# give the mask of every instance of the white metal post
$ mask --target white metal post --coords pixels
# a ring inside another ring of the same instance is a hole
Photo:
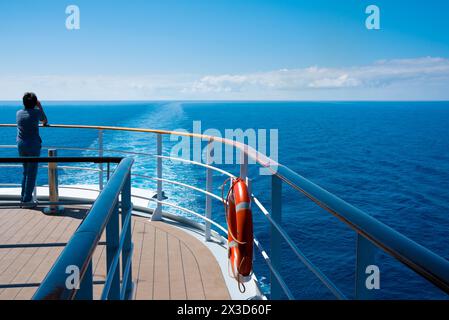
[[[162,206],[161,201],[163,200],[162,193],[162,157],[161,159],[162,153],[162,136],[161,134],[157,134],[157,186],[157,202],[156,209],[155,209],[151,218],[152,221],[160,221],[162,218]]]
[[[247,148],[245,144],[244,151],[240,151],[240,157],[241,161],[240,170],[240,178],[244,180],[248,188],[248,192],[250,196],[251,201],[252,199],[252,182],[248,177],[248,159]],[[253,259],[255,259],[255,246],[253,246]]]
[[[240,150],[240,177],[241,179],[246,180],[246,179],[248,175],[248,158],[246,145],[244,150]]]
[[[206,191],[212,194],[213,190],[213,173],[210,168],[206,168]],[[211,165],[214,154],[214,150],[213,146],[214,142],[212,138],[208,142],[206,154],[206,161],[207,165]],[[211,219],[212,209],[212,197],[208,194],[206,194],[205,213],[206,218]],[[210,242],[211,234],[211,224],[208,220],[205,223],[205,240]]]
[[[98,131],[98,153],[99,157],[103,157],[103,131],[104,130],[100,129]],[[103,184],[103,178],[104,174],[103,163],[99,163],[99,190],[103,190],[104,185]]]

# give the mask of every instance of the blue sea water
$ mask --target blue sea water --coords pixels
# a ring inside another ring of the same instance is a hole
[[[203,129],[214,128],[223,132],[228,128],[279,129],[279,162],[283,164],[445,258],[449,258],[449,102],[197,102],[179,102],[61,103],[53,102],[45,105],[50,122],[64,124],[105,125],[191,131],[193,121],[200,121]],[[284,185],[283,192],[283,226],[309,259],[313,262],[351,298],[354,293],[355,249],[355,233],[329,213],[319,208],[297,192]],[[376,297],[384,299],[446,299],[445,295],[389,256],[379,251],[375,260],[381,271],[381,289],[376,292]],[[297,259],[286,246],[282,253],[282,274],[297,299],[329,299],[333,296]],[[42,135],[45,146],[69,146],[87,148],[97,148],[98,136],[94,131],[80,130],[44,129]],[[105,149],[155,153],[155,136],[140,133],[106,132],[105,137]],[[204,188],[205,176],[203,169],[169,162],[164,164],[164,178],[175,179]],[[203,213],[204,198],[195,192],[168,185],[164,187],[169,199]],[[270,183],[269,177],[260,177],[256,166],[250,166],[254,192],[269,209]],[[267,249],[270,231],[266,220],[258,210],[254,210],[255,234]],[[61,183],[94,183],[98,178],[90,173],[75,173],[67,170],[60,173]],[[0,123],[13,123],[19,104],[2,102],[0,106]],[[135,160],[134,173],[154,175],[154,161],[149,157],[140,156]],[[20,169],[1,169],[0,183],[20,183]],[[0,145],[11,145],[15,143],[15,128],[1,128]],[[269,276],[262,258],[258,255],[255,262],[255,271],[266,285]],[[223,211],[219,203],[215,201],[213,218],[224,224]],[[134,186],[154,188],[154,182],[135,178]],[[214,173],[214,190],[217,195],[224,177]],[[87,155],[96,153],[85,151],[59,151],[63,155]],[[164,139],[164,152],[168,153],[175,141]],[[17,155],[15,149],[2,149],[1,156]],[[38,183],[46,183],[45,171],[41,170]],[[238,173],[236,166],[223,165],[224,169]]]

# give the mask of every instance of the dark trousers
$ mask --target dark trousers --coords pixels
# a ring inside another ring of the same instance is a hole
[[[21,202],[28,202],[32,201],[33,193],[36,184],[36,180],[38,171],[38,163],[23,163],[23,174],[22,183]],[[31,145],[27,145],[19,143],[18,146],[19,155],[22,157],[39,157],[41,150],[41,144]]]

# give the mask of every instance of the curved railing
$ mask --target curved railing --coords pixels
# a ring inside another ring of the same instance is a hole
[[[135,175],[141,178],[154,180],[157,184],[157,199],[140,197],[157,204],[151,218],[160,219],[163,206],[173,207],[204,220],[205,239],[210,240],[212,224],[225,234],[227,229],[211,219],[211,203],[212,199],[222,202],[221,198],[212,192],[212,171],[228,176],[233,177],[230,173],[214,166],[208,161],[204,163],[162,155],[162,135],[186,136],[208,142],[208,148],[212,149],[215,142],[229,145],[239,150],[242,158],[240,166],[240,177],[247,178],[248,172],[248,159],[252,159],[261,166],[268,169],[272,174],[271,202],[272,202],[270,213],[253,194],[253,202],[267,219],[271,227],[270,257],[256,238],[255,247],[259,250],[271,273],[271,297],[277,299],[284,294],[290,299],[295,298],[280,273],[280,263],[281,241],[285,241],[290,249],[305,266],[339,299],[346,299],[346,297],[333,282],[310,261],[281,226],[282,196],[282,182],[303,194],[312,201],[341,220],[357,233],[357,248],[355,297],[361,299],[370,299],[374,293],[365,286],[366,268],[373,263],[375,248],[379,248],[387,253],[445,292],[449,294],[449,262],[372,217],[318,186],[284,166],[240,142],[219,137],[181,132],[161,130],[104,126],[66,125],[52,125],[48,128],[98,130],[98,148],[51,147],[63,150],[96,151],[101,157],[104,152],[114,152],[128,155],[153,156],[157,162],[157,176]],[[150,133],[157,135],[156,154],[116,150],[103,149],[103,131],[118,131]],[[202,189],[191,185],[163,178],[162,161],[167,159],[203,167],[206,171],[206,188]],[[194,211],[162,200],[162,183],[181,186],[205,195],[206,199],[204,215]],[[89,168],[99,173],[99,189],[102,190],[104,169],[101,165],[98,169]],[[0,127],[16,127],[11,124],[0,124]],[[7,145],[0,148],[12,148],[16,146]],[[77,167],[66,167],[70,169],[86,169]]]
[[[105,229],[106,231],[106,254],[107,272],[101,296],[102,300],[123,300],[131,298],[133,289],[132,276],[132,260],[133,244],[131,238],[131,218],[132,214],[131,191],[131,179],[130,175],[133,159],[129,158],[115,160],[118,165],[108,183],[93,204],[88,214],[70,239],[59,257],[33,296],[34,300],[68,300],[72,299],[87,300],[93,300],[93,275],[92,258]],[[76,285],[67,287],[67,270],[73,270],[69,267],[76,268],[79,274]],[[122,258],[122,274],[120,270],[120,258]],[[54,161],[61,158],[49,158]],[[42,162],[46,160],[35,158]]]

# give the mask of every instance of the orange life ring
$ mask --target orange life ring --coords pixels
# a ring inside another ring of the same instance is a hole
[[[226,212],[228,227],[228,256],[233,277],[236,278],[239,284],[248,281],[252,274],[253,256],[253,226],[251,206],[251,200],[246,183],[241,179],[237,177],[232,183],[226,199],[227,201]]]

